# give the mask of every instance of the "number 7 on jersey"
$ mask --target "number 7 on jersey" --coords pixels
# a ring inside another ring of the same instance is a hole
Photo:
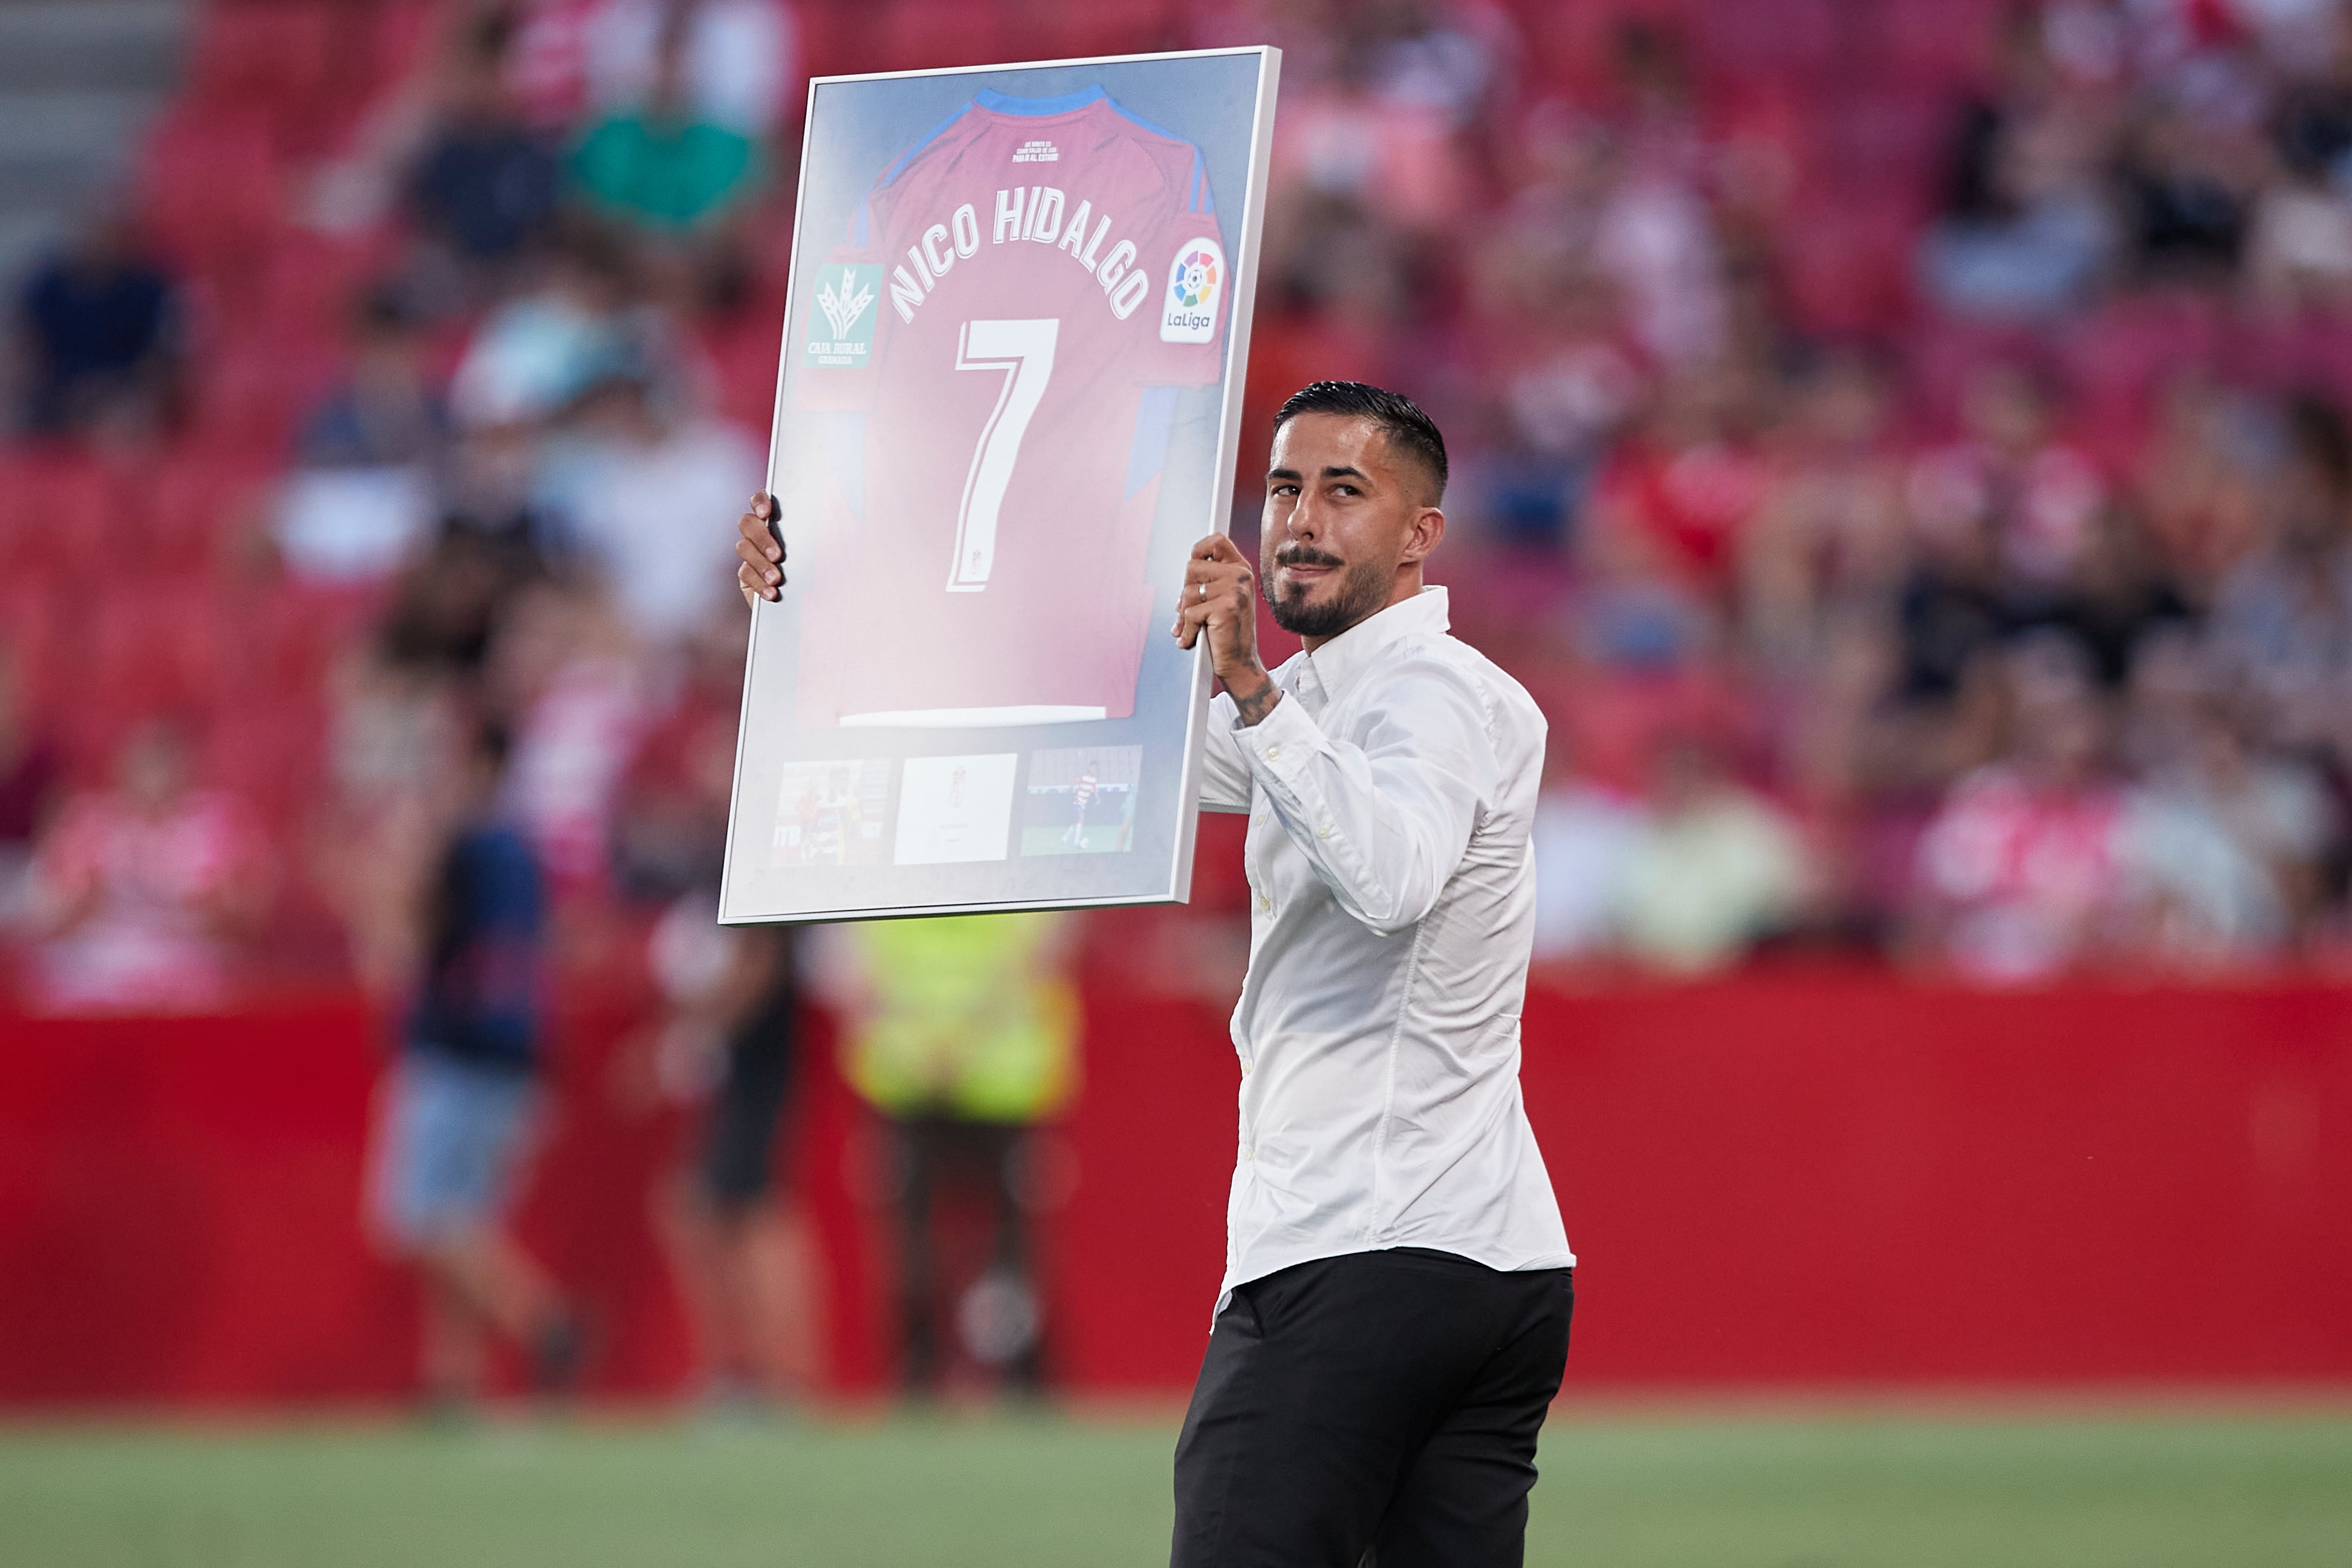
[[[962,324],[956,369],[1006,371],[1003,390],[982,434],[965,485],[960,508],[954,556],[947,586],[950,592],[984,591],[992,570],[1000,512],[1024,437],[1045,390],[1053,370],[1059,319],[973,319]]]

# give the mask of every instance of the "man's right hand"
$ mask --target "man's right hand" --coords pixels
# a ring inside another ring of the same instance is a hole
[[[754,494],[750,508],[739,517],[739,587],[749,606],[761,601],[778,601],[784,579],[782,565],[785,554],[778,535],[770,530],[780,512],[774,497],[763,491]]]

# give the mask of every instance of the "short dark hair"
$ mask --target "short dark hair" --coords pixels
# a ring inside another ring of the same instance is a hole
[[[1413,401],[1402,394],[1358,382],[1318,381],[1292,394],[1280,407],[1273,423],[1276,432],[1293,418],[1306,413],[1329,413],[1369,420],[1381,429],[1401,455],[1426,469],[1434,481],[1435,499],[1442,502],[1448,477],[1448,463],[1443,436],[1435,423]]]

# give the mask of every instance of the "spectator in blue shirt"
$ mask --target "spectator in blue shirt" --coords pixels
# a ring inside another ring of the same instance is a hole
[[[496,813],[506,749],[502,733],[486,728],[478,735],[453,809],[444,852],[425,890],[416,991],[387,1089],[376,1154],[373,1202],[381,1228],[400,1253],[418,1267],[427,1291],[423,1382],[435,1409],[460,1409],[478,1389],[488,1342],[501,1335],[525,1347],[541,1389],[565,1388],[577,1372],[581,1343],[576,1316],[559,1291],[506,1228],[520,1174],[539,1115],[547,905],[541,871],[528,838]]]
[[[113,418],[153,424],[167,418],[175,392],[181,346],[179,290],[171,278],[146,258],[124,214],[107,213],[89,225],[71,246],[37,267],[25,283],[16,303],[18,341],[25,362],[19,423],[37,435],[71,434]]]

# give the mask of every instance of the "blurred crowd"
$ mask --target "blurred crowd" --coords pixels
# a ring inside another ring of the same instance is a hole
[[[1261,0],[993,4],[982,0],[219,0],[204,7],[184,89],[130,182],[13,293],[0,518],[0,899],[27,1006],[206,1006],[257,980],[412,984],[484,736],[499,738],[496,798],[547,883],[547,960],[576,977],[643,971],[682,1010],[716,961],[664,963],[651,932],[714,907],[746,618],[730,587],[730,522],[762,476],[804,82],[810,73],[1267,41],[1286,50],[1246,413],[1257,443],[1280,396],[1313,378],[1361,377],[1419,397],[1455,449],[1445,552],[1458,630],[1520,676],[1551,717],[1538,957],[1566,970],[1702,972],[1763,951],[1882,956],[2004,983],[2088,967],[2230,970],[2346,960],[2352,676],[2352,24],[2336,0]],[[1238,884],[1203,872],[1199,919],[1239,922]],[[1234,526],[1252,535],[1258,449],[1244,451]]]
[[[2088,967],[2226,971],[2346,956],[2347,788],[2352,770],[2352,21],[2334,0],[2147,0],[1843,5],[1759,0],[1739,5],[1297,6],[1267,22],[1288,53],[1252,386],[1256,410],[1313,374],[1349,374],[1408,389],[1430,406],[1458,451],[1447,553],[1459,623],[1531,687],[1551,718],[1550,785],[1539,833],[1540,957],[1573,965],[1702,971],[1762,950],[1865,951],[2005,984]]]

